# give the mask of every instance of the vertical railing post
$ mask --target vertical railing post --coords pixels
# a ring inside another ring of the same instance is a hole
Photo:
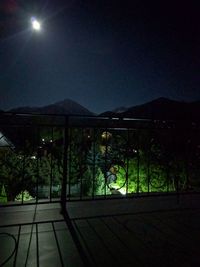
[[[83,148],[82,146],[84,141],[84,137],[83,128],[81,128],[81,146],[80,159],[80,163],[79,161],[80,167],[79,171],[80,173],[80,177],[79,175],[80,181],[80,200],[82,200],[83,194],[84,193],[83,190],[83,156],[84,158]]]
[[[53,136],[53,127],[52,125],[51,132],[51,137],[50,146],[51,144],[50,149],[51,149],[50,152],[50,189],[49,187],[50,195],[50,203],[52,200],[52,195],[53,179],[53,157],[52,152]]]
[[[136,191],[137,189],[137,194],[139,194],[140,188],[139,190],[140,184],[140,160],[139,145],[139,141],[140,143],[139,138],[138,136],[137,145],[137,184]]]
[[[108,168],[108,144],[107,139],[108,141],[107,137],[108,139],[107,124],[106,127],[106,131],[105,129],[106,137],[105,146],[106,144],[105,148],[105,152],[104,165],[105,163],[104,168],[104,185],[105,183],[104,192],[104,198],[106,198],[107,194],[108,181],[107,172],[109,171]]]
[[[96,172],[96,132],[94,127],[93,130],[93,137],[92,135],[93,144],[92,151],[93,149],[92,154],[92,165],[93,169],[92,174],[92,197],[94,200],[95,192],[95,182],[96,176],[95,178],[96,174],[95,176]]]
[[[61,197],[61,212],[64,212],[66,209],[66,205],[67,185],[67,177],[68,165],[67,167],[68,161],[68,146],[69,142],[68,131],[69,127],[68,123],[69,119],[67,115],[65,118],[64,132],[63,149],[63,175],[62,180]]]
[[[125,172],[126,178],[125,176],[126,182],[126,195],[127,197],[129,186],[129,177],[130,179],[129,174],[129,155],[130,139],[130,130],[128,127],[127,131],[127,135],[126,150],[127,150],[126,157],[127,158],[126,161],[126,174]]]

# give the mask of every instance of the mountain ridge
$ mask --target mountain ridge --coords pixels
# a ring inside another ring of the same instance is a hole
[[[200,121],[200,101],[186,102],[169,99],[170,98],[161,97],[148,102],[143,104],[134,106],[127,108],[123,106],[116,108],[111,111],[105,111],[97,116],[112,117],[122,117],[143,119],[176,120],[196,120]],[[41,107],[31,107],[27,106],[15,108],[7,111],[13,113],[22,113],[45,114],[72,115],[77,115],[92,116],[97,115],[78,103],[70,99],[65,99],[52,104]]]
[[[200,101],[188,102],[173,100],[163,97],[161,97],[140,105],[133,106],[128,108],[123,112],[119,113],[117,113],[114,111],[108,111],[101,114],[99,115],[101,116],[112,117],[125,117],[129,118],[148,119],[181,120],[200,120]]]
[[[8,110],[8,112],[15,113],[25,113],[44,114],[51,114],[70,115],[86,115],[90,116],[95,114],[83,106],[76,102],[70,99],[64,99],[64,100],[56,102],[52,104],[47,105],[40,107],[34,107],[24,106],[15,108]]]

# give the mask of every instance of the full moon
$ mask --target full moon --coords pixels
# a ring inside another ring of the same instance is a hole
[[[41,25],[39,21],[35,18],[33,18],[35,17],[31,18],[32,27],[34,30],[39,31],[41,29]]]

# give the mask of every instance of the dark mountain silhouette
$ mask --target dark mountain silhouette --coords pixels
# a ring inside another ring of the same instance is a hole
[[[41,107],[21,107],[12,109],[7,112],[18,113],[25,113],[44,114],[61,114],[66,115],[70,114],[77,115],[86,115],[90,116],[95,114],[93,113],[81,105],[74,101],[69,99],[65,99],[65,100],[49,105]]]
[[[108,111],[100,114],[99,116],[112,117],[117,117],[138,118],[147,119],[170,120],[187,120],[200,121],[200,101],[192,102],[183,102],[172,100],[162,97],[141,105],[130,107],[131,108],[119,107],[112,111]],[[16,113],[23,113],[44,114],[83,115],[90,116],[95,114],[90,111],[76,102],[69,99],[65,99],[65,100],[49,105],[42,107],[21,107],[9,110],[9,112]]]
[[[150,102],[140,105],[128,108],[128,109],[121,113],[117,113],[112,111],[105,112],[101,114],[101,116],[116,117],[138,118],[147,119],[171,120],[200,120],[200,101],[193,102],[189,103],[176,101],[161,97]]]
[[[123,106],[116,108],[111,112],[118,113],[122,113],[128,110],[128,108]]]

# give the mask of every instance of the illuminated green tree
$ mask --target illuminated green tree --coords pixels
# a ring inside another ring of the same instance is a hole
[[[25,190],[28,190],[29,192],[33,192],[33,188],[34,184],[33,177],[36,171],[34,161],[24,155],[20,153],[15,153],[14,151],[10,150],[11,151],[7,151],[4,155],[1,155],[0,162],[1,173],[0,174],[1,182],[4,184],[7,197],[8,201],[14,201],[17,194],[18,195],[21,191]]]

